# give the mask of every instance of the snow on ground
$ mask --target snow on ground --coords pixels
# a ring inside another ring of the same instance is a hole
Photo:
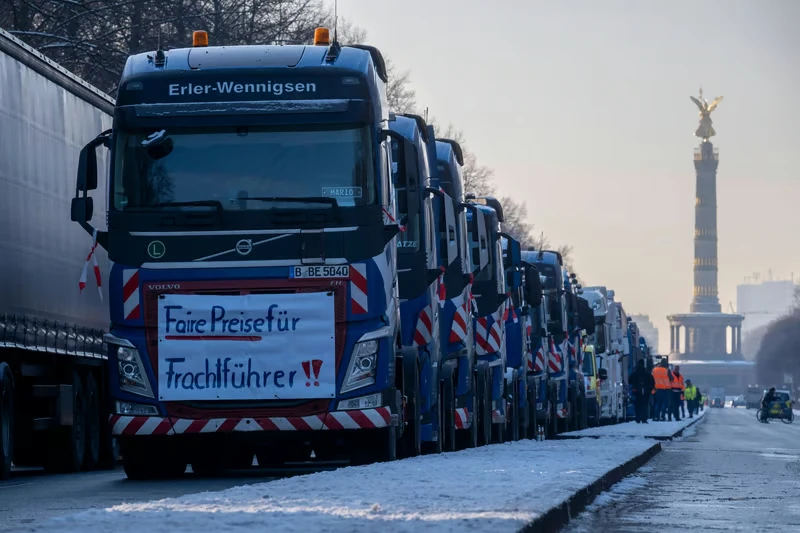
[[[693,418],[686,417],[677,422],[655,422],[651,420],[646,424],[638,424],[635,422],[627,422],[622,424],[590,428],[582,430],[565,433],[564,436],[571,437],[635,437],[668,438],[706,414],[710,410],[707,408]]]
[[[651,439],[616,439],[611,447],[604,440],[590,439],[507,443],[458,452],[312,474],[253,485],[150,502],[120,505],[103,510],[92,510],[47,521],[33,531],[56,530],[62,533],[85,533],[89,531],[112,531],[116,533],[172,533],[210,531],[216,533],[261,531],[297,533],[380,532],[515,532],[533,519],[564,501],[611,470],[656,445]]]

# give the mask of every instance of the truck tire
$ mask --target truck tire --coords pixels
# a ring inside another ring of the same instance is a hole
[[[14,448],[14,394],[10,368],[6,363],[0,362],[0,480],[7,480],[10,476],[11,470],[12,456]]]
[[[122,444],[121,449],[123,461],[123,469],[128,479],[133,480],[146,480],[175,478],[184,474],[187,466],[186,460],[180,459],[180,455],[170,446],[164,445],[155,445],[140,441],[127,441]]]
[[[86,398],[81,378],[77,370],[72,370],[72,388],[73,416],[72,425],[64,428],[58,428],[52,432],[48,440],[48,455],[46,469],[55,472],[76,472],[81,470],[84,462],[86,447]]]
[[[422,442],[422,450],[424,454],[437,454],[445,451],[445,441],[449,436],[451,426],[454,431],[453,418],[454,414],[452,411],[449,416],[450,424],[448,427],[447,412],[448,409],[454,409],[454,396],[447,403],[445,400],[445,394],[444,390],[446,381],[450,381],[450,392],[447,394],[453,395],[452,378],[452,370],[447,378],[442,377],[446,372],[445,368],[442,368],[439,381],[436,406],[437,440],[433,442]],[[454,439],[454,433],[452,438]]]
[[[442,451],[456,451],[455,402],[455,387],[452,369],[448,369],[443,371],[444,375],[441,385],[440,403],[442,406],[442,411],[443,415],[440,423],[439,440],[442,441]],[[475,412],[473,408],[473,417]]]
[[[405,424],[401,439],[401,457],[415,457],[420,455],[422,446],[421,437],[420,381],[416,350],[409,350],[404,347],[403,354],[403,382],[405,402],[405,406],[403,419]]]
[[[517,389],[521,399],[517,402],[518,406],[518,431],[517,429],[518,440],[528,439],[528,429],[530,421],[530,402],[528,398],[529,392],[526,379],[522,377],[518,380]]]
[[[100,465],[101,446],[101,428],[103,424],[101,417],[100,396],[96,381],[91,371],[87,371],[85,381],[86,413],[85,419],[86,421],[86,447],[84,461],[84,468],[87,470],[94,470]]]
[[[479,425],[478,430],[478,438],[480,446],[491,444],[492,434],[492,419],[491,396],[490,371],[489,367],[483,366],[478,369],[478,374],[476,391],[478,406],[475,412],[479,413],[478,421]]]
[[[558,433],[558,417],[556,412],[557,408],[558,392],[556,386],[552,386],[550,393],[550,407],[549,412],[550,418],[547,430],[547,438],[550,439],[554,438]]]

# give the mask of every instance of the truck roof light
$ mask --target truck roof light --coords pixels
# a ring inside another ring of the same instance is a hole
[[[208,32],[201,30],[193,31],[192,40],[193,47],[208,47]]]
[[[314,37],[314,46],[330,46],[330,34],[328,28],[323,27],[315,28]]]

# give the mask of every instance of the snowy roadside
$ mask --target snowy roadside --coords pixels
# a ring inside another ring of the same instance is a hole
[[[174,533],[208,530],[217,533],[267,530],[275,532],[383,532],[460,531],[515,532],[601,480],[613,470],[659,447],[654,441],[642,438],[616,439],[613,446],[604,445],[596,439],[516,442],[451,453],[301,476],[265,483],[150,502],[120,505],[103,510],[92,510],[44,522],[32,531],[56,530],[62,533],[94,531]]]
[[[707,408],[692,418],[686,417],[677,422],[655,422],[651,421],[646,424],[638,424],[635,422],[628,422],[616,425],[588,428],[583,430],[564,433],[559,437],[569,439],[573,438],[594,437],[642,437],[658,439],[667,439],[671,438],[690,425],[698,421],[711,410]]]

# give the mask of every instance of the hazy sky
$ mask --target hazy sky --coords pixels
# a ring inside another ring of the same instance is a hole
[[[659,329],[662,353],[669,348],[666,314],[688,312],[691,302],[695,181],[692,155],[698,108],[689,99],[702,84],[707,99],[726,96],[712,116],[717,134],[712,140],[719,149],[718,200],[720,299],[726,311],[736,301],[736,286],[755,271],[785,278],[800,275],[799,211],[800,169],[800,0],[603,1],[465,0],[339,0],[339,15],[368,30],[368,42],[376,46],[402,70],[409,70],[419,104],[442,122],[460,127],[480,162],[495,169],[499,193],[526,200],[532,222],[556,244],[573,244],[576,270],[587,283],[613,287],[629,313],[648,313]]]

